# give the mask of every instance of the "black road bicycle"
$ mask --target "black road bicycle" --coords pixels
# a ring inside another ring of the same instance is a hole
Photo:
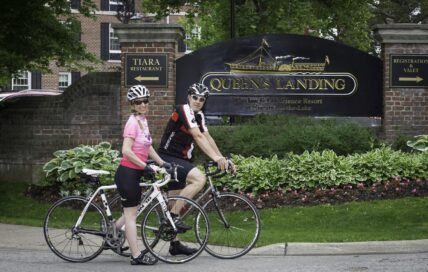
[[[260,234],[261,228],[260,216],[256,207],[247,197],[236,193],[228,192],[220,192],[213,183],[213,178],[219,178],[228,173],[219,171],[215,162],[208,162],[203,165],[207,181],[206,190],[196,198],[195,202],[202,206],[202,207],[207,214],[210,226],[210,236],[209,241],[205,248],[206,251],[213,256],[224,259],[231,259],[241,257],[250,251],[255,245]],[[109,204],[118,215],[121,211],[120,197],[116,195]],[[194,212],[192,207],[181,216],[185,217],[189,213]],[[142,227],[138,222],[143,222],[142,217],[137,219],[137,227]],[[204,236],[200,236],[200,242],[204,242]],[[144,228],[140,230],[144,238]],[[205,220],[203,216],[196,220]],[[156,216],[155,213],[150,216]]]

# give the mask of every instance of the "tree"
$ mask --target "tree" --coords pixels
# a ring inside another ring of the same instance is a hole
[[[71,11],[70,1],[66,0],[16,0],[12,1],[2,1],[1,5],[0,22],[0,85],[4,85],[12,76],[20,71],[29,71],[36,70],[45,72],[49,72],[49,64],[54,60],[58,66],[66,67],[70,69],[79,69],[81,68],[90,69],[90,63],[97,62],[97,58],[93,54],[86,52],[86,45],[79,41],[80,31],[80,24],[78,18],[79,15]],[[82,0],[79,11],[85,16],[89,17],[96,7],[92,0]]]
[[[236,0],[236,36],[241,36],[262,33],[283,33],[308,34],[334,40],[367,51],[371,50],[372,40],[370,34],[369,22],[373,15],[372,10],[369,5],[370,0],[266,0]],[[202,39],[191,41],[196,48],[214,43],[229,38],[229,28],[230,0],[203,1],[199,0],[190,1],[176,0],[142,0],[143,9],[157,14],[158,18],[166,16],[184,7],[188,14],[184,26],[191,29],[197,23],[202,29]]]
[[[374,23],[414,23],[418,24],[423,23],[427,23],[428,15],[428,0],[374,0],[370,3],[372,8],[375,15]]]

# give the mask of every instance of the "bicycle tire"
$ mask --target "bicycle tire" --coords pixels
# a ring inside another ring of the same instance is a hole
[[[101,208],[95,203],[91,202],[81,223],[79,229],[74,229],[74,226],[88,201],[86,198],[78,196],[71,196],[60,199],[51,206],[46,215],[44,221],[43,230],[45,239],[49,247],[53,253],[62,259],[71,262],[86,262],[91,260],[98,256],[103,250],[105,243],[106,227],[108,222],[106,216]]]
[[[209,254],[215,257],[223,259],[232,259],[240,257],[248,253],[256,245],[261,230],[259,213],[255,205],[244,196],[235,193],[225,192],[220,194],[215,198],[210,198],[202,207],[208,215],[210,223],[210,240],[205,249]],[[219,212],[216,207],[216,203],[229,225],[228,227],[221,218]]]
[[[159,218],[157,214],[161,208],[161,204],[158,202],[151,207],[149,209],[145,214],[142,225],[142,235],[143,241],[148,250],[157,258],[166,263],[177,264],[184,263],[194,259],[203,251],[208,241],[210,231],[208,218],[201,206],[191,199],[179,196],[175,196],[165,199],[167,206],[169,207],[168,203],[179,201],[184,201],[183,210],[187,210],[185,217],[181,218],[184,223],[192,226],[192,229],[184,233],[180,233],[174,232],[166,219],[166,217],[162,212],[163,217]],[[196,249],[195,253],[191,255],[173,255],[170,251],[170,242],[173,240],[178,240],[186,246]],[[160,219],[160,222],[156,221]]]

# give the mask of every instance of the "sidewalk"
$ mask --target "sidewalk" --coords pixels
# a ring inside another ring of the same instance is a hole
[[[250,251],[247,255],[268,256],[292,256],[325,255],[350,255],[377,254],[412,253],[419,253],[428,252],[428,239],[422,240],[392,241],[341,243],[291,243],[277,244],[256,248]],[[0,224],[0,248],[15,248],[28,249],[49,250],[44,238],[42,227],[31,227],[19,225]]]

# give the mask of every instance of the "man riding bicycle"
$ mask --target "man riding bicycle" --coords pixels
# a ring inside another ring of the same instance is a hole
[[[175,163],[180,166],[177,168],[178,182],[169,184],[168,190],[170,195],[179,195],[189,198],[193,198],[196,194],[202,190],[206,182],[206,177],[191,161],[194,141],[207,156],[217,163],[219,169],[223,170],[230,169],[234,173],[235,167],[232,161],[225,158],[219,150],[214,140],[209,133],[205,121],[203,112],[206,101],[209,96],[209,90],[204,84],[196,83],[189,87],[188,91],[187,104],[178,105],[172,114],[164,131],[158,151],[159,156],[165,161],[171,163]],[[169,251],[173,255],[183,254],[188,255],[194,254],[195,249],[190,248],[183,245],[178,241],[172,241]],[[182,203],[176,202],[170,211],[174,216],[178,216],[183,207]],[[178,221],[177,228],[183,231],[190,230],[192,227],[185,224],[181,221]]]

